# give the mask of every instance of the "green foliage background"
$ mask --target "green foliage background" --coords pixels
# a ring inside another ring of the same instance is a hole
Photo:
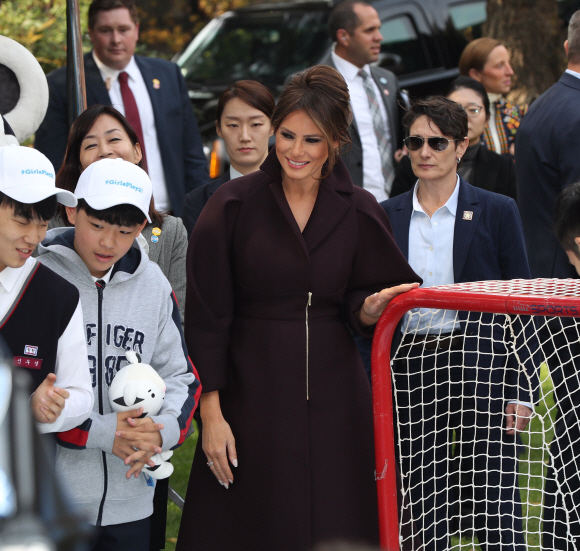
[[[184,48],[189,41],[210,19],[227,11],[251,3],[252,0],[199,0],[195,2],[190,0],[137,0],[140,20],[140,38],[137,53],[170,59]],[[38,60],[46,73],[66,64],[66,0],[0,0],[0,34],[12,38],[27,48]],[[89,51],[91,46],[87,31],[87,14],[90,0],[79,0],[81,25],[84,50]]]

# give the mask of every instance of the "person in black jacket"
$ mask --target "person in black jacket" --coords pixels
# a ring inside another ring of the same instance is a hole
[[[488,96],[482,84],[470,77],[460,76],[453,82],[447,95],[449,99],[461,104],[466,109],[468,116],[468,128],[469,146],[458,168],[459,175],[475,187],[502,194],[516,199],[515,165],[512,156],[508,154],[498,154],[486,148],[481,139],[483,131],[490,116],[490,106]],[[391,198],[412,189],[417,179],[412,170],[409,157],[405,157],[400,162],[397,169],[391,193]]]
[[[225,148],[230,160],[230,167],[221,177],[193,190],[185,196],[182,217],[188,236],[190,236],[200,214],[208,200],[221,185],[238,177],[257,171],[267,156],[269,139],[273,132],[270,120],[275,106],[275,102],[271,92],[263,85],[253,80],[240,80],[229,86],[221,95],[217,105],[216,122],[216,133],[224,140]]]

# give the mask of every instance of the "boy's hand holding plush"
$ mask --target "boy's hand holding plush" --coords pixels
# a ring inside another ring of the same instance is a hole
[[[54,386],[57,378],[55,374],[51,373],[45,379],[39,386],[34,393],[31,400],[33,415],[36,421],[40,423],[54,423],[61,413],[65,406],[65,401],[70,395],[67,390]]]
[[[109,399],[113,410],[117,412],[117,429],[113,446],[113,453],[125,461],[126,465],[132,464],[126,476],[130,478],[133,474],[137,479],[143,467],[152,478],[166,478],[173,472],[173,466],[165,461],[171,456],[172,452],[162,452],[162,437],[160,431],[164,425],[153,421],[149,415],[155,415],[161,408],[165,395],[165,385],[162,379],[151,366],[140,363],[140,358],[133,352],[127,352],[126,356],[130,363],[117,373],[109,389]],[[141,407],[137,410],[133,409],[137,404]]]

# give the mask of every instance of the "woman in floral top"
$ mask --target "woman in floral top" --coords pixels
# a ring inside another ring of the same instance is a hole
[[[495,39],[484,37],[470,42],[464,50],[459,61],[460,74],[470,77],[482,83],[486,90],[490,101],[491,115],[483,135],[486,146],[497,153],[509,153],[514,154],[515,135],[523,117],[527,111],[528,105],[517,105],[505,99],[505,95],[510,91],[514,72],[511,66],[509,53],[503,44]]]

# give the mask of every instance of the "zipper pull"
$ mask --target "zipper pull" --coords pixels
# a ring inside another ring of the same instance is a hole
[[[309,292],[308,295],[308,301],[307,305],[310,306],[311,306],[311,302],[312,292]]]

